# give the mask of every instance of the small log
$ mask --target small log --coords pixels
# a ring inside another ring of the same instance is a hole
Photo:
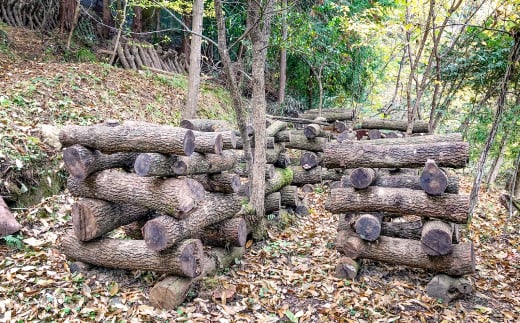
[[[324,156],[320,153],[316,153],[309,151],[302,151],[300,158],[300,164],[305,170],[309,170],[313,168],[318,166],[321,162]]]
[[[134,204],[176,216],[180,218],[185,217],[196,205],[200,201],[204,199],[205,193],[204,189],[201,184],[192,179],[187,178],[183,179],[177,179],[173,178],[165,179],[159,179],[155,177],[139,177],[138,175],[111,170],[105,170],[93,174],[82,181],[69,177],[67,186],[72,195],[80,197],[95,198],[123,204]]]
[[[363,144],[328,144],[324,149],[324,157],[323,162],[324,166],[333,168],[338,167],[352,168],[357,167],[386,168],[421,167],[429,159],[435,159],[440,167],[447,167],[460,168],[466,166],[469,154],[469,145],[465,142],[440,142],[436,143],[407,145],[394,146]]]
[[[223,139],[221,134],[219,133],[193,131],[195,136],[194,147],[194,151],[203,154],[209,153],[210,154],[216,154],[218,155],[222,153],[223,149]]]
[[[321,111],[321,117],[325,118],[329,122],[333,122],[337,120],[343,121],[346,120],[352,120],[354,117],[354,110],[348,110],[344,109],[340,111],[338,110],[333,110],[325,109]],[[318,111],[307,110],[307,111],[298,114],[298,118],[303,119],[314,119],[320,115]]]
[[[382,134],[379,130],[375,129],[370,129],[368,132],[368,136],[370,140],[382,139]]]
[[[214,225],[209,226],[193,233],[193,237],[201,240],[205,246],[222,247],[242,247],[246,244],[248,231],[247,224],[244,218],[240,217],[237,217],[220,222]]]
[[[311,139],[315,138],[319,136],[323,133],[321,126],[317,124],[309,124],[305,126],[303,131],[304,135],[307,139]]]
[[[143,228],[143,234],[145,242],[149,249],[156,251],[164,250],[174,245],[180,241],[190,236],[204,228],[234,216],[241,210],[241,198],[236,195],[226,195],[218,193],[208,193],[205,198],[191,215],[183,220],[178,220],[166,215],[160,216],[148,221]]]
[[[439,135],[435,135],[413,136],[409,137],[389,138],[371,140],[364,142],[364,144],[379,145],[402,145],[419,144],[434,143],[459,142],[463,141],[462,134],[460,133],[451,133],[453,134]]]
[[[312,184],[308,183],[310,184],[306,184],[302,186],[302,192],[306,193],[310,193],[314,192],[314,184]]]
[[[146,270],[189,277],[197,277],[201,272],[201,262],[203,254],[202,244],[199,240],[193,239],[185,240],[172,249],[159,253],[151,252],[146,246],[144,240],[125,240],[106,238],[101,238],[97,240],[87,242],[83,242],[76,238],[74,234],[69,233],[63,237],[61,245],[61,250],[67,257],[98,266],[113,268],[132,270]]]
[[[88,241],[101,236],[121,226],[126,225],[143,218],[149,214],[149,210],[143,207],[129,204],[118,204],[96,199],[81,199],[72,205],[72,219],[74,231],[77,238],[82,241]]]
[[[219,154],[205,154],[193,153],[190,157],[182,156],[178,156],[176,161],[173,166],[174,173],[178,175],[207,174],[205,173],[218,173],[233,169],[237,160],[236,156],[231,150],[226,150]]]
[[[451,253],[453,250],[452,238],[453,234],[453,228],[450,224],[440,221],[426,221],[423,226],[422,230],[421,239],[421,247],[425,253],[431,256],[443,256]]]
[[[144,177],[156,176],[165,177],[172,176],[176,176],[173,167],[177,159],[177,155],[166,155],[158,153],[142,153],[137,156],[134,165],[134,170],[137,175]]]
[[[229,194],[236,193],[239,191],[241,184],[240,176],[236,174],[227,172],[221,172],[223,173],[208,174],[192,175],[191,177],[200,183],[206,191],[213,192],[225,193]]]
[[[285,186],[280,190],[281,196],[281,204],[285,206],[291,207],[295,207],[300,204],[300,201],[298,195],[298,187],[296,186]]]
[[[271,149],[275,148],[275,142],[276,144],[274,137],[266,137],[266,142],[265,147],[269,149]],[[236,142],[236,149],[243,149],[243,143],[241,138],[239,137]],[[255,145],[254,140],[250,140],[251,148],[255,148]]]
[[[293,180],[293,173],[292,168],[289,167],[284,169],[282,168],[276,168],[274,177],[270,179],[266,180],[265,187],[265,194],[267,195],[279,191],[282,187],[290,185]]]
[[[371,214],[362,214],[356,219],[354,226],[355,231],[363,240],[372,241],[377,240],[381,232],[381,222],[379,218]]]
[[[438,274],[427,284],[426,288],[426,292],[428,296],[433,298],[440,299],[444,302],[448,303],[456,299],[463,298],[473,293],[473,288],[469,280],[465,278],[461,277],[454,278],[444,274]]]
[[[223,132],[219,132],[217,133],[221,135],[223,143],[223,149],[236,149],[237,147],[237,141],[238,139],[236,135],[235,131],[225,131]]]
[[[219,132],[233,130],[232,126],[228,122],[223,120],[203,119],[185,119],[180,122],[180,127],[196,131],[205,132]]]
[[[123,230],[126,237],[133,240],[144,240],[144,238],[142,234],[142,228],[149,219],[148,218],[144,218],[142,219],[120,227]]]
[[[353,280],[357,275],[360,267],[358,262],[350,258],[346,257],[341,257],[337,263],[335,269],[335,274],[336,278]]]
[[[267,127],[266,132],[266,136],[269,137],[273,137],[279,132],[286,129],[288,125],[286,122],[278,120],[275,120]]]
[[[358,237],[350,236],[343,244],[338,246],[346,256],[355,259],[369,259],[394,264],[426,269],[431,271],[443,273],[450,275],[463,275],[475,273],[475,257],[472,243],[464,243],[455,245],[452,254],[444,256],[435,257],[431,257],[425,253],[422,249],[420,241],[380,236],[377,243],[367,242]]]
[[[303,167],[299,166],[289,166],[292,170],[293,174],[293,179],[291,183],[294,185],[299,186],[306,184],[314,184],[322,182],[322,169],[320,165],[314,168],[306,171]]]
[[[284,152],[285,152],[285,147],[277,143],[273,149],[266,149],[266,162],[272,164],[276,163],[278,160],[280,154]],[[253,148],[253,152],[254,154],[254,150]]]
[[[7,205],[0,195],[0,238],[13,234],[21,230],[22,226],[17,222],[15,218],[10,211]]]
[[[265,178],[268,179],[269,179],[275,176],[275,165],[271,164],[266,164],[265,167]]]
[[[374,183],[376,179],[377,175],[376,171],[374,169],[370,168],[357,168],[353,170],[352,171],[350,175],[350,185],[357,189],[363,189],[368,187]]]
[[[84,179],[89,175],[97,171],[112,168],[123,168],[128,169],[132,167],[138,154],[136,153],[122,153],[104,154],[99,151],[89,149],[80,145],[74,145],[63,149],[63,160],[66,168],[70,175],[80,180]]]
[[[336,138],[337,142],[340,143],[346,142],[347,143],[351,143],[356,140],[356,133],[353,131],[349,129],[347,129],[339,134]]]
[[[405,188],[417,190],[422,190],[420,183],[420,176],[414,175],[403,175],[398,174],[394,175],[378,175],[372,186],[388,187],[401,188]],[[454,176],[448,176],[448,184],[446,188],[445,193],[455,194],[459,193],[458,177]],[[341,179],[343,187],[348,187],[352,186],[350,182],[350,176],[343,176]]]
[[[279,192],[274,192],[265,196],[264,204],[265,206],[265,214],[267,214],[275,212],[281,209],[281,193]]]
[[[285,130],[284,131],[280,131],[274,135],[274,138],[275,142],[290,142],[291,140],[291,131]]]
[[[448,185],[448,178],[444,171],[439,168],[434,160],[428,159],[426,162],[422,172],[420,176],[420,186],[427,194],[432,195],[439,195],[445,192]]]
[[[404,120],[380,119],[366,119],[361,122],[361,124],[356,126],[362,129],[381,129],[394,130],[407,131],[408,121]],[[413,133],[429,133],[429,124],[427,121],[419,120],[415,120],[413,127]]]
[[[92,126],[69,126],[65,127],[60,131],[59,138],[61,144],[66,147],[78,144],[90,148],[99,150],[106,153],[117,152],[157,152],[167,154],[185,155],[189,156],[194,150],[195,135],[191,130],[169,126],[161,125],[157,125],[141,122],[128,122],[122,125],[116,125],[100,124]]]
[[[347,124],[347,122],[343,121],[335,121],[334,124],[334,130],[339,133],[342,133],[347,130],[353,126],[351,124]]]
[[[469,199],[467,195],[448,194],[432,197],[421,191],[402,188],[389,188],[372,186],[362,190],[356,190],[352,188],[342,188],[332,189],[330,195],[325,204],[325,208],[332,213],[357,212],[384,212],[395,213],[405,215],[415,215],[434,218],[459,223],[467,223]]]
[[[309,140],[302,134],[294,134],[290,136],[292,141],[284,143],[286,148],[291,148],[295,149],[312,151],[316,152],[320,152],[324,151],[324,147],[328,142],[328,138],[318,137]]]
[[[291,162],[291,160],[289,154],[286,152],[281,152],[278,156],[275,162],[273,163],[275,167],[282,168],[286,168],[290,166]]]

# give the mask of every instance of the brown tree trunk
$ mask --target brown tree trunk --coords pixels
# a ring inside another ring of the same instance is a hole
[[[434,160],[428,159],[426,162],[422,172],[420,176],[420,180],[421,188],[428,194],[433,196],[440,195],[445,192],[448,185],[448,178],[444,171],[440,169],[437,165]]]
[[[279,191],[285,186],[290,185],[293,179],[293,173],[291,168],[286,168],[284,169],[280,168],[276,168],[275,175],[273,178],[266,180],[265,187],[265,195],[275,192]]]
[[[200,239],[205,246],[222,247],[242,247],[246,244],[248,229],[246,221],[241,217],[237,217],[220,222],[214,225],[209,226],[193,234],[193,237]]]
[[[143,31],[143,20],[142,22],[143,17],[142,12],[143,14],[143,8],[138,6],[134,6],[133,9],[134,14],[133,18],[132,31],[135,33],[142,33]],[[139,36],[136,37],[139,38]]]
[[[355,129],[381,129],[392,130],[407,131],[408,121],[404,120],[379,119],[378,119],[365,119],[360,124],[355,127]],[[413,127],[413,133],[429,133],[429,123],[425,121],[419,120],[415,120]]]
[[[449,254],[453,251],[452,239],[453,233],[453,226],[447,223],[440,221],[426,221],[423,226],[421,237],[421,246],[424,252],[430,256],[441,256]]]
[[[330,168],[339,167],[351,168],[358,167],[391,168],[421,167],[429,159],[434,159],[442,167],[449,167],[458,168],[465,167],[467,163],[469,155],[469,147],[468,143],[462,142],[455,142],[453,143],[438,143],[394,146],[362,144],[329,144],[324,149],[324,154],[323,165]]]
[[[199,240],[193,239],[186,240],[177,245],[176,247],[160,253],[153,252],[147,248],[144,240],[124,240],[105,238],[87,242],[82,242],[76,238],[74,234],[69,233],[65,235],[61,243],[61,250],[67,257],[98,266],[113,268],[132,270],[146,270],[189,277],[195,277],[201,274],[201,263],[203,255],[202,243]]]
[[[175,174],[180,175],[205,174],[218,173],[233,169],[237,161],[236,155],[232,151],[226,150],[221,155],[213,154],[204,154],[194,153],[190,157],[182,156],[178,156],[176,161],[173,165],[173,170]]]
[[[280,104],[284,103],[285,99],[286,79],[287,57],[287,53],[286,44],[288,35],[287,16],[287,8],[288,10],[287,0],[282,0],[282,15],[281,28],[282,36],[281,34],[282,39],[280,53],[280,75],[279,84],[278,99],[278,103]]]
[[[280,189],[281,197],[281,204],[287,207],[294,207],[299,206],[300,202],[298,195],[298,187],[296,186],[284,186],[284,187]]]
[[[333,213],[358,212],[386,212],[404,215],[415,215],[445,220],[457,223],[466,223],[468,216],[467,209],[469,201],[467,195],[445,194],[441,196],[430,196],[421,191],[402,188],[389,188],[373,186],[362,190],[356,190],[352,188],[340,188],[331,190],[330,196],[327,200],[325,206],[327,210]]]
[[[0,195],[0,238],[13,234],[19,231],[22,227],[16,220],[10,211],[7,205]]]
[[[497,177],[501,167],[504,159],[505,151],[507,147],[506,143],[509,136],[509,132],[505,132],[507,133],[504,133],[502,139],[500,143],[500,151],[499,153],[494,160],[491,167],[487,177],[486,180],[488,187],[495,182],[496,178]]]
[[[108,39],[110,35],[110,28],[106,26],[112,26],[113,21],[110,6],[111,0],[103,0],[103,11],[102,16],[104,26],[101,27],[102,32],[102,36],[104,39]]]
[[[88,177],[82,181],[69,177],[67,186],[72,195],[82,197],[102,199],[117,203],[127,204],[125,203],[140,205],[147,208],[173,215],[179,218],[186,217],[205,196],[205,191],[201,184],[189,178],[181,179],[160,179],[152,177],[140,177],[134,174],[127,173],[111,170],[105,170],[96,173]]]

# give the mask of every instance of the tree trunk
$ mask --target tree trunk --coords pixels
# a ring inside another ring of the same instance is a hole
[[[468,143],[462,142],[455,142],[453,143],[437,143],[393,146],[381,145],[359,144],[330,144],[324,147],[324,157],[323,162],[324,166],[333,168],[338,167],[352,168],[357,167],[386,168],[404,168],[421,167],[429,159],[434,159],[442,167],[446,167],[461,168],[466,166],[469,155],[469,147]]]
[[[441,256],[449,254],[453,251],[452,239],[453,233],[453,226],[447,223],[440,221],[428,221],[424,223],[421,236],[421,245],[422,249],[427,255],[432,256]]]
[[[336,109],[322,109],[321,114],[321,117],[325,118],[328,122],[343,121],[347,120],[348,121],[353,120],[354,116],[354,110]],[[316,109],[314,110],[308,110],[298,114],[298,118],[313,120],[320,115],[319,111]]]
[[[118,168],[131,169],[136,161],[137,153],[122,153],[104,154],[99,151],[89,149],[79,145],[74,145],[63,149],[63,160],[66,168],[70,175],[79,180],[82,180],[91,174],[97,171],[113,168]]]
[[[337,247],[342,249],[345,256],[355,259],[361,258],[374,260],[388,263],[426,269],[426,270],[443,273],[450,275],[465,275],[475,273],[475,257],[472,243],[465,243],[454,245],[452,254],[444,256],[434,257],[428,256],[422,249],[421,242],[415,240],[403,239],[380,236],[377,243],[364,242],[360,237],[350,237],[342,244]]]
[[[382,130],[380,129],[392,130],[407,131],[408,122],[405,120],[378,119],[365,119],[360,124],[355,126],[355,129],[375,129]],[[413,127],[413,133],[429,133],[429,123],[425,121],[419,120],[415,120]]]
[[[420,184],[422,189],[428,194],[433,196],[442,194],[445,192],[448,185],[448,178],[444,171],[439,168],[436,164],[434,160],[428,159],[426,162],[422,172],[420,176]]]
[[[219,132],[230,131],[234,130],[230,124],[226,121],[222,120],[204,119],[185,119],[180,122],[181,127],[196,131],[207,132]]]
[[[316,152],[320,152],[324,151],[324,148],[328,142],[327,138],[319,137],[314,138],[309,140],[302,134],[301,135],[291,134],[291,141],[285,143],[285,148],[291,148],[301,150],[306,150]]]
[[[493,183],[494,183],[502,165],[504,158],[505,152],[507,147],[506,143],[509,136],[509,132],[505,132],[507,133],[504,133],[499,148],[500,146],[500,151],[499,153],[494,160],[491,167],[487,177],[486,182],[489,188]]]
[[[74,234],[69,233],[63,237],[61,245],[61,250],[67,257],[98,266],[113,268],[132,270],[146,270],[189,277],[195,277],[201,274],[201,263],[203,255],[202,243],[198,240],[194,239],[185,240],[175,247],[167,251],[160,253],[150,251],[143,240],[123,240],[107,238],[103,238],[88,242],[82,242],[76,238]]]
[[[291,184],[298,186],[301,186],[305,184],[314,184],[322,182],[322,170],[321,166],[319,166],[309,170],[305,170],[302,166],[291,166],[293,177]]]
[[[169,126],[138,122],[129,122],[122,125],[99,124],[92,126],[68,126],[61,130],[59,136],[61,144],[65,147],[71,146],[77,144],[101,151],[105,153],[122,152],[156,152],[168,154],[186,155],[189,156],[194,151],[195,145],[194,146],[195,136],[191,130]]]
[[[316,167],[322,162],[323,158],[323,154],[319,153],[315,153],[310,151],[302,151],[301,153],[300,160],[300,164],[304,170],[309,170]]]
[[[247,223],[241,216],[236,218],[232,218],[204,228],[194,233],[193,237],[200,239],[205,246],[222,247],[242,247],[246,244],[248,231]]]
[[[110,28],[106,26],[112,26],[112,17],[111,10],[110,6],[111,0],[103,0],[103,11],[102,16],[104,26],[101,26],[102,36],[104,39],[108,39],[110,35]]]
[[[133,8],[134,14],[132,27],[132,31],[135,33],[142,33],[143,31],[143,17],[142,12],[143,14],[143,8],[139,6],[134,6]],[[136,37],[139,38],[139,36]]]
[[[282,33],[281,38],[280,63],[280,75],[279,84],[278,103],[280,104],[284,103],[285,99],[286,79],[287,57],[287,51],[286,46],[288,34],[287,17],[287,8],[288,10],[287,0],[282,0],[282,9],[281,7],[282,12],[281,31]]]
[[[284,187],[290,185],[293,179],[293,173],[291,168],[276,168],[275,175],[273,178],[266,180],[265,187],[265,195],[271,194],[271,193],[279,191]]]
[[[371,185],[376,181],[377,175],[376,171],[372,168],[357,168],[353,170],[352,171],[350,175],[350,185],[357,189],[362,189],[366,188]]]
[[[463,141],[462,133],[452,133],[445,135],[420,135],[408,137],[397,138],[393,138],[377,139],[365,141],[361,144],[380,145],[406,145],[417,144],[436,143],[459,142]]]
[[[99,199],[81,199],[72,205],[72,221],[75,234],[78,239],[82,241],[88,241],[101,236],[121,226],[126,225],[138,220],[146,217],[150,212],[147,208],[129,204],[118,204],[100,200]]]
[[[236,193],[239,191],[241,185],[240,176],[236,174],[228,172],[221,172],[223,173],[209,174],[194,175],[190,176],[197,181],[203,186],[206,191],[213,192],[225,193],[229,194]]]
[[[189,65],[188,88],[186,102],[182,117],[184,119],[191,119],[196,117],[198,102],[200,91],[201,54],[201,46],[202,38],[198,35],[202,34],[203,19],[204,1],[202,0],[194,0],[193,4],[192,19],[191,47],[189,59]]]
[[[331,190],[330,196],[327,200],[325,206],[327,210],[333,213],[358,212],[384,212],[395,213],[403,215],[415,215],[434,218],[459,223],[466,223],[468,218],[467,208],[468,206],[468,196],[464,195],[448,194],[444,194],[441,196],[430,196],[421,191],[402,188],[389,188],[373,186],[362,190],[356,190],[352,188],[340,188]]]
[[[388,187],[401,188],[407,188],[417,190],[422,190],[420,182],[420,176],[412,175],[405,175],[398,174],[394,175],[378,175],[372,186]],[[455,194],[459,193],[458,177],[452,176],[448,176],[448,184],[446,188],[445,193]],[[343,187],[348,187],[352,186],[350,180],[350,176],[343,176],[341,179]]]
[[[156,176],[163,177],[176,176],[173,168],[174,164],[177,160],[178,156],[174,155],[166,155],[158,153],[142,153],[137,156],[134,165],[134,170],[136,174],[143,177],[147,177]]]
[[[287,123],[283,121],[276,120],[272,122],[266,130],[266,136],[270,137],[274,137],[277,133],[286,129],[288,125]]]
[[[269,214],[280,210],[281,208],[281,193],[279,192],[274,192],[265,196],[264,204],[265,206],[265,214]]]
[[[140,205],[147,208],[173,215],[179,218],[186,217],[205,196],[205,191],[201,184],[192,179],[187,178],[183,179],[161,179],[153,177],[140,177],[134,174],[127,173],[111,170],[105,170],[96,173],[81,181],[70,177],[68,178],[67,186],[72,195],[76,196],[101,199],[117,203],[126,203]]]
[[[7,205],[0,195],[0,238],[13,234],[19,231],[22,227],[16,220],[10,211]]]
[[[298,187],[296,186],[285,186],[280,189],[281,197],[281,204],[287,207],[295,207],[299,205],[300,201],[298,195]]]
[[[437,299],[441,299],[444,303],[448,303],[455,299],[462,298],[469,295],[473,293],[473,288],[470,281],[465,278],[461,277],[451,277],[447,275],[443,274],[438,274],[427,284],[426,288],[426,292],[429,297]]]
[[[235,216],[241,209],[241,197],[234,195],[228,195],[217,193],[206,194],[206,197],[194,211],[187,218],[179,220],[166,215],[157,217],[147,222],[143,229],[143,234],[146,244],[149,249],[157,251],[164,250],[187,238],[204,228]]]
[[[216,133],[202,132],[194,131],[195,138],[194,145],[194,151],[200,153],[221,154],[223,149],[223,139],[221,133]]]
[[[232,151],[226,150],[221,155],[213,154],[205,154],[193,153],[190,157],[182,156],[178,156],[176,161],[173,165],[173,170],[175,174],[180,175],[205,174],[218,173],[233,169],[237,161],[237,157]]]

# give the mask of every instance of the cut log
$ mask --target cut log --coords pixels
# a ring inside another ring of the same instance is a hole
[[[306,171],[303,167],[299,166],[289,166],[292,170],[293,174],[293,179],[291,183],[297,186],[301,186],[305,184],[314,184],[322,182],[322,169],[320,165],[314,168]]]
[[[377,176],[377,174],[375,170],[371,168],[357,168],[353,170],[352,171],[350,175],[350,185],[357,189],[363,189],[368,187],[373,184],[376,180]]]
[[[219,133],[205,132],[193,131],[195,136],[194,147],[194,151],[203,154],[216,154],[218,155],[222,153],[223,149],[223,139],[221,134]]]
[[[335,276],[336,278],[353,280],[357,275],[360,267],[358,262],[350,258],[346,257],[341,257],[337,263],[336,265],[335,272]]]
[[[301,153],[300,160],[300,164],[305,170],[309,170],[313,168],[318,166],[321,162],[323,158],[323,154],[321,153],[316,153],[309,151],[302,151]]]
[[[281,204],[285,206],[291,207],[295,207],[300,204],[300,201],[298,195],[298,187],[296,186],[285,186],[280,190],[281,196]]]
[[[302,192],[306,193],[310,193],[314,192],[314,184],[306,184],[302,186]]]
[[[320,152],[324,151],[324,147],[328,142],[328,138],[318,137],[309,140],[302,134],[297,135],[292,133],[291,137],[291,141],[285,143],[285,148],[291,148],[295,149],[312,151],[316,152]]]
[[[195,145],[195,138],[194,134],[191,130],[163,125],[157,125],[141,122],[128,122],[122,125],[118,125],[100,124],[92,126],[68,126],[62,129],[59,135],[60,142],[65,147],[71,146],[76,144],[99,150],[106,153],[117,152],[157,152],[167,154],[185,155],[189,156],[194,151]]]
[[[151,252],[146,246],[144,240],[125,240],[106,238],[101,238],[97,240],[87,242],[83,242],[76,238],[74,234],[70,233],[63,237],[61,245],[61,250],[67,257],[98,266],[113,268],[132,270],[146,270],[189,277],[197,277],[201,272],[201,264],[203,253],[202,244],[200,240],[194,239],[185,240],[172,249],[159,253]]]
[[[421,237],[421,246],[424,252],[431,256],[443,256],[449,254],[453,251],[452,239],[453,233],[453,226],[447,223],[440,221],[426,221],[423,226]]]
[[[74,145],[64,149],[63,154],[63,160],[66,168],[70,175],[80,180],[84,179],[89,175],[97,171],[112,168],[121,168],[130,169],[133,165],[138,154],[136,153],[122,153],[104,154],[99,151],[89,149],[80,145]]]
[[[0,238],[13,234],[19,231],[22,227],[16,220],[10,211],[7,205],[0,195]]]
[[[275,134],[274,137],[275,142],[290,142],[292,134],[291,131],[285,130],[283,131],[281,131]]]
[[[286,122],[278,120],[275,120],[267,127],[266,132],[266,136],[269,137],[273,137],[279,132],[285,129],[286,129],[288,124]]]
[[[143,234],[146,244],[149,249],[156,251],[164,250],[174,245],[180,241],[190,236],[204,228],[235,216],[241,209],[241,197],[234,195],[215,193],[208,193],[205,198],[191,215],[184,219],[178,220],[166,215],[160,216],[148,221],[143,228]]]
[[[269,179],[275,176],[275,165],[271,164],[266,164],[265,167],[265,178],[268,179]]]
[[[275,142],[276,144],[274,137],[266,137],[266,145],[265,147],[269,149],[273,149],[275,146]],[[243,149],[243,143],[240,137],[238,137],[236,143],[236,149]],[[254,140],[250,140],[251,146],[251,148],[255,148]]]
[[[473,293],[473,288],[469,280],[465,278],[461,277],[454,278],[444,274],[438,274],[427,284],[426,288],[426,292],[428,296],[433,298],[440,299],[444,302],[448,303],[456,299],[463,298]]]
[[[266,149],[266,162],[272,164],[274,164],[278,159],[280,154],[284,152],[285,152],[285,147],[277,143],[273,149]],[[253,151],[252,153],[254,153],[254,148]]]
[[[439,135],[431,135],[417,136],[394,138],[390,138],[370,140],[363,142],[363,144],[380,145],[405,145],[416,144],[435,143],[458,142],[463,141],[462,134],[458,133],[451,133],[453,134]]]
[[[273,163],[275,167],[282,168],[286,168],[290,166],[291,162],[291,160],[289,154],[286,152],[280,152],[275,162]]]
[[[370,129],[368,132],[368,136],[370,140],[374,140],[383,138],[382,137],[382,132],[376,129]]]
[[[373,241],[377,240],[381,232],[381,222],[379,218],[371,214],[362,214],[356,219],[354,226],[355,232],[364,240],[369,241]]]
[[[148,217],[142,219],[126,225],[125,225],[120,228],[124,231],[125,236],[130,239],[137,240],[144,240],[144,238],[142,234],[142,228],[149,219]]]
[[[351,122],[339,121],[335,121],[334,126],[334,130],[339,133],[343,133],[343,132],[352,128],[352,124]]]
[[[182,156],[178,156],[176,161],[173,166],[174,173],[178,175],[206,174],[209,173],[218,173],[233,169],[237,160],[237,156],[231,150],[226,150],[219,154],[205,154],[193,153],[190,157]]]
[[[219,132],[233,130],[233,128],[229,122],[223,120],[201,119],[185,119],[180,122],[180,127],[196,131],[205,132]]]
[[[347,110],[345,109],[341,111],[337,110],[321,110],[321,117],[323,117],[329,122],[333,122],[337,120],[341,121],[348,120],[352,120],[354,117],[354,110]],[[305,119],[314,119],[319,116],[319,111],[314,111],[308,110],[298,114],[298,118]]]
[[[380,236],[377,243],[367,242],[358,237],[350,236],[343,244],[338,246],[346,256],[355,259],[369,259],[393,264],[404,265],[419,268],[450,275],[463,275],[475,273],[475,257],[472,243],[464,243],[455,245],[452,254],[444,256],[434,257],[430,257],[422,250],[420,241]]]
[[[434,160],[428,159],[426,162],[422,172],[420,176],[420,186],[427,194],[432,195],[439,195],[445,192],[448,185],[448,178],[444,171],[439,168]]]
[[[223,145],[223,149],[236,149],[237,145],[237,141],[238,139],[236,134],[235,131],[225,131],[223,132],[218,132],[222,137]]]
[[[267,195],[278,191],[285,186],[290,185],[293,180],[293,173],[292,168],[289,167],[284,169],[282,168],[276,168],[274,177],[270,179],[266,180],[265,187],[265,194]]]
[[[87,241],[101,236],[121,226],[126,225],[145,217],[149,214],[149,210],[143,207],[129,204],[118,204],[100,200],[99,199],[81,199],[72,205],[72,219],[74,231],[77,238],[82,241]]]
[[[324,167],[321,167],[322,171],[322,178],[325,182],[325,180],[334,181],[341,181],[342,177],[346,175],[346,174],[350,174],[351,170],[342,168],[336,168],[328,169]]]
[[[403,215],[415,215],[450,221],[457,223],[467,223],[469,199],[467,195],[447,194],[440,196],[430,196],[421,191],[402,188],[389,188],[373,186],[362,190],[356,190],[352,188],[342,188],[332,189],[329,197],[326,202],[325,206],[327,210],[333,213],[358,212],[384,212],[395,213]]]
[[[405,120],[380,119],[379,119],[365,119],[358,125],[356,125],[356,128],[361,129],[381,129],[394,130],[407,131],[408,122]],[[429,124],[427,121],[416,120],[413,126],[413,133],[429,133]]]
[[[466,166],[469,154],[469,145],[465,142],[441,142],[439,143],[394,146],[382,145],[358,144],[328,144],[324,149],[324,157],[323,162],[324,166],[333,168],[338,167],[352,168],[357,167],[386,168],[422,167],[428,159],[435,159],[440,167],[447,167],[460,168]]]
[[[153,177],[139,177],[138,175],[111,170],[105,170],[93,174],[82,181],[69,177],[67,186],[72,195],[80,197],[95,198],[123,204],[134,204],[169,214],[179,218],[187,216],[192,209],[205,197],[205,191],[201,184],[192,179],[187,178],[183,179],[160,179]]]
[[[324,134],[323,133],[321,126],[317,124],[309,124],[305,126],[303,132],[304,136],[308,139],[312,139],[317,137]]]
[[[222,247],[242,247],[246,244],[248,231],[247,224],[244,218],[240,217],[237,217],[220,222],[193,233],[193,237],[201,240],[205,246]]]
[[[265,196],[264,204],[265,206],[265,213],[268,214],[278,211],[281,207],[281,193],[279,192],[274,192]]]
[[[401,188],[407,188],[417,190],[422,190],[420,182],[420,177],[415,175],[378,175],[372,186],[388,187]],[[448,176],[448,184],[446,188],[445,193],[457,194],[459,193],[458,177],[452,176]],[[350,176],[343,176],[341,179],[343,187],[348,187],[352,186],[350,180]]]
[[[344,143],[342,142],[349,143],[350,143],[357,140],[355,132],[349,129],[348,129],[338,134],[340,135],[337,135],[336,139],[338,143]]]
[[[156,176],[165,177],[172,176],[176,176],[173,167],[177,159],[177,155],[166,155],[158,153],[142,153],[137,156],[134,165],[134,170],[137,175],[144,177]]]
[[[203,186],[205,190],[210,192],[229,193],[227,194],[236,193],[239,191],[241,185],[240,176],[236,174],[227,172],[221,172],[223,173],[209,174],[194,175],[190,176],[197,181]]]

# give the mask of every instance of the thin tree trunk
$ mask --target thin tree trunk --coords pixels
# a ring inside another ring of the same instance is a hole
[[[108,39],[110,34],[110,28],[106,26],[111,26],[112,22],[112,17],[110,5],[111,1],[109,0],[103,0],[103,24],[106,25],[101,27],[102,32],[102,37],[106,39]]]
[[[72,39],[73,33],[77,25],[79,16],[80,8],[80,1],[77,1],[76,7],[75,8],[73,20],[71,28],[69,34],[66,47],[68,51],[69,49],[70,51],[70,47]]]
[[[282,43],[280,55],[280,75],[279,94],[278,103],[280,104],[284,103],[285,99],[286,78],[287,56],[287,51],[285,46],[287,39],[287,0],[282,0],[282,20],[281,24],[282,30]]]
[[[135,6],[133,7],[134,13],[134,15],[132,27],[132,31],[136,33],[142,33],[143,29],[143,25],[142,21],[143,15],[142,16],[143,8],[139,6]]]
[[[499,148],[500,146],[500,151],[499,153],[494,160],[490,169],[486,180],[486,184],[489,186],[494,183],[498,174],[504,159],[505,150],[507,146],[506,145],[506,144],[509,134],[508,132],[505,132],[503,136]]]
[[[117,48],[118,48],[122,31],[126,17],[128,1],[126,0],[125,0],[121,18],[121,22],[120,22],[118,31],[115,42],[114,43],[114,47],[110,62],[111,66],[114,63],[117,52]]]

